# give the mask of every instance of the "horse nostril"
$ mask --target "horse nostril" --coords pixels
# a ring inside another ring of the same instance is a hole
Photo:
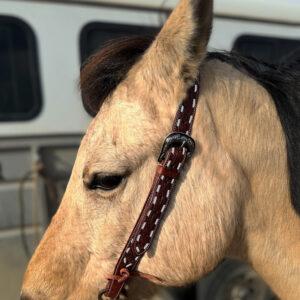
[[[21,292],[20,299],[21,300],[34,300],[31,296],[24,292]]]

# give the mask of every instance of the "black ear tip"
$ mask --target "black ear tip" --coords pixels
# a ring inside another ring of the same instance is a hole
[[[195,3],[193,7],[194,9],[194,16],[196,19],[197,23],[203,24],[202,25],[204,28],[205,26],[207,30],[211,25],[213,17],[213,0],[194,0]]]

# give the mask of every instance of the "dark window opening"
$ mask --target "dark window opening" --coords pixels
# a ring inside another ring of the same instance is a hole
[[[41,109],[41,95],[38,68],[38,62],[35,36],[31,28],[24,22],[16,18],[0,16],[0,121],[23,121],[32,119],[37,116]]]
[[[245,35],[238,38],[234,44],[233,50],[245,56],[250,56],[268,63],[277,64],[294,55],[299,55],[300,47],[300,40],[267,37],[257,36]]]
[[[159,30],[158,27],[130,25],[126,24],[117,24],[96,22],[87,25],[82,29],[80,39],[81,57],[82,61],[83,61],[102,47],[109,40],[118,38],[126,36],[153,36],[157,34]]]

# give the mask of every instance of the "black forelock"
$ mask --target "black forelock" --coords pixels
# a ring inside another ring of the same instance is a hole
[[[87,59],[81,67],[80,83],[83,105],[86,110],[91,116],[95,116],[99,111],[101,106],[105,100],[125,78],[129,71],[140,58],[151,44],[154,38],[155,37],[145,37],[136,36],[132,37],[126,37],[113,40],[104,45],[102,49]]]

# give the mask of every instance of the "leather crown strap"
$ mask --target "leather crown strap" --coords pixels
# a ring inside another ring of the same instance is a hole
[[[137,267],[143,256],[151,246],[168,206],[181,172],[185,164],[194,152],[195,147],[195,143],[191,136],[191,133],[199,95],[199,84],[197,80],[192,87],[188,90],[186,98],[179,107],[173,124],[172,133],[168,135],[164,142],[161,153],[158,159],[158,164],[152,186],[146,201],[140,215],[119,259],[116,265],[113,275],[108,278],[108,283],[104,292],[99,295],[100,300],[103,295],[109,299],[117,299],[129,278],[134,274]]]

